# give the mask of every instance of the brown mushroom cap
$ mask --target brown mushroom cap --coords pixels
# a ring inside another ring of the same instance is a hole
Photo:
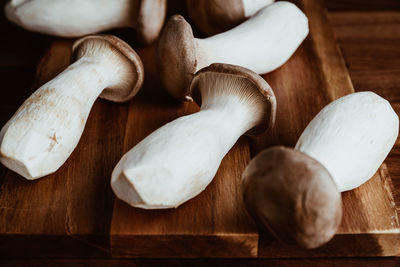
[[[104,89],[100,96],[102,98],[116,102],[123,102],[132,98],[139,90],[143,84],[144,76],[144,70],[142,62],[140,58],[132,48],[126,43],[117,37],[110,35],[89,35],[77,40],[72,47],[72,61],[75,61],[88,53],[93,53],[93,50],[87,49],[86,45],[90,43],[93,48],[94,44],[101,46],[107,45],[108,49],[119,54],[122,60],[126,60],[125,63],[129,67],[129,71],[126,71],[126,78],[122,79],[120,85],[112,88],[111,87]]]
[[[190,97],[188,86],[193,75],[196,71],[197,62],[196,49],[193,33],[191,27],[181,15],[174,15],[167,22],[159,38],[157,46],[157,66],[161,81],[166,90],[173,96],[180,99],[187,99],[188,95]]]
[[[272,128],[275,122],[276,110],[276,99],[273,91],[269,85],[261,76],[246,68],[234,65],[222,63],[215,63],[198,71],[193,78],[190,85],[189,90],[190,93],[198,104],[201,105],[201,92],[203,87],[207,87],[207,81],[208,83],[207,75],[211,79],[215,80],[216,73],[220,77],[218,85],[218,89],[222,89],[228,91],[236,90],[235,93],[239,94],[243,100],[248,100],[250,105],[255,105],[256,102],[254,98],[262,102],[263,116],[260,124],[249,131],[247,134],[259,134],[270,128]],[[233,86],[226,86],[227,76],[229,76],[240,79],[240,83],[235,83],[236,88],[232,88]],[[206,77],[206,79],[200,79],[200,77]],[[251,90],[251,92],[245,91],[247,90]]]
[[[253,159],[246,168],[242,176],[244,200],[247,208],[257,222],[266,228],[280,240],[289,243],[296,243],[307,248],[315,248],[329,241],[336,232],[341,221],[342,213],[341,195],[329,172],[317,161],[299,151],[283,147],[273,147],[262,152]]]
[[[136,28],[138,35],[139,40],[145,44],[149,44],[156,40],[161,30],[166,16],[167,4],[167,0],[141,0],[139,4],[139,9],[137,17],[137,23]]]
[[[189,17],[200,31],[209,36],[224,32],[240,24],[246,19],[242,0],[229,0],[231,1],[223,0],[186,0],[186,4]]]

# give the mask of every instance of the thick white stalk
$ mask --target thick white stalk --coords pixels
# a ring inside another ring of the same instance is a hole
[[[297,149],[307,154],[318,161],[329,171],[341,192],[353,189],[361,185],[373,176],[388,154],[395,143],[399,130],[399,121],[398,117],[392,108],[388,101],[371,92],[361,92],[348,95],[333,102],[328,105],[314,118],[303,132],[296,145]]]
[[[133,20],[134,8],[137,8],[137,0],[70,0],[66,1],[60,0],[11,0],[5,7],[5,12],[8,19],[26,29],[47,34],[66,37],[75,37],[106,30],[111,28],[122,27],[135,27],[135,18]]]
[[[198,49],[198,58],[196,71],[215,62],[225,63],[237,65],[247,68],[259,74],[270,72],[284,64],[295,51],[308,34],[308,18],[294,4],[282,1],[272,4],[258,12],[255,16],[234,28],[226,32],[204,39],[195,39]]]
[[[113,171],[111,185],[117,196],[126,202],[133,206],[147,209],[166,208],[176,207],[199,194],[213,179],[223,158],[240,136],[253,127],[260,118],[252,113],[252,107],[247,103],[241,101],[238,95],[224,95],[210,101],[204,102],[200,112],[180,118],[160,128],[144,139],[126,154],[122,158]]]
[[[113,74],[115,67],[108,63],[107,59],[97,60],[87,57],[83,57],[71,65],[56,77],[41,87],[28,98],[3,128],[0,133],[0,160],[4,165],[28,179],[36,179],[54,172],[65,162],[78,143],[89,113],[94,102],[104,88],[114,84],[118,78],[116,74]]]

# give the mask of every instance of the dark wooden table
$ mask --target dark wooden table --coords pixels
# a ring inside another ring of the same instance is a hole
[[[381,0],[377,1],[347,0],[325,0],[330,21],[335,33],[336,38],[344,56],[354,87],[356,91],[373,91],[390,101],[397,114],[400,115],[400,0]],[[2,84],[0,95],[0,127],[4,124],[33,90],[32,83],[35,76],[36,65],[53,38],[46,36],[27,32],[9,23],[1,13],[0,18],[0,80]],[[116,265],[121,266],[134,266],[138,265],[157,266],[162,263],[175,266],[216,264],[221,265],[239,266],[243,265],[250,266],[268,265],[291,266],[374,266],[378,265],[387,266],[400,266],[400,258],[387,258],[381,259],[373,258],[359,259],[319,259],[257,260],[169,260],[161,262],[161,260],[103,260],[99,259],[87,260],[76,259],[72,260],[42,260],[38,259],[24,260],[8,259],[0,260],[0,265],[5,264],[12,266],[31,266],[35,265],[48,266],[60,265],[87,266],[95,265],[108,266]],[[400,216],[400,138],[386,161],[394,186],[394,194]],[[0,184],[6,169],[0,164]],[[2,7],[6,1],[1,1]]]

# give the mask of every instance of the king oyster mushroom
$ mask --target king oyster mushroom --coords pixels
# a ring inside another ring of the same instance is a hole
[[[292,55],[308,34],[308,21],[305,15],[292,3],[282,1],[270,5],[262,9],[253,17],[236,27],[226,32],[203,39],[194,38],[191,27],[181,15],[173,15],[164,28],[158,41],[157,54],[157,64],[163,86],[174,97],[181,99],[191,100],[189,85],[194,74],[200,69],[214,63],[224,63],[242,66],[260,74],[272,71],[284,64]]]
[[[341,192],[353,189],[364,183],[373,176],[388,154],[396,141],[399,129],[399,119],[388,101],[371,92],[360,92],[348,95],[334,101],[321,110],[306,128],[300,137],[294,149],[281,147],[274,147],[266,150],[257,155],[246,168],[243,174],[243,190],[245,203],[249,211],[259,223],[267,228],[280,240],[291,243],[295,243],[308,248],[315,248],[329,241],[337,231],[342,217]]]
[[[240,136],[246,133],[256,133],[263,132],[274,124],[276,104],[273,92],[265,80],[250,70],[236,66],[224,64],[213,64],[198,72],[191,83],[190,90],[196,95],[200,97],[195,99],[202,104],[199,112],[178,118],[155,131],[144,139],[122,157],[112,173],[111,185],[116,196],[132,206],[147,209],[153,209],[174,208],[201,193],[212,180],[216,173],[223,158]]]
[[[5,7],[5,12],[8,19],[18,25],[28,30],[63,37],[78,37],[107,30],[114,28],[125,27],[131,27],[136,29],[138,34],[139,39],[145,43],[151,43],[157,38],[161,30],[166,14],[166,0],[66,0],[11,0]]]
[[[109,35],[91,35],[77,40],[73,46],[73,63],[56,77],[39,88],[26,100],[9,121],[5,125],[0,132],[0,161],[7,167],[28,179],[36,179],[54,172],[65,162],[78,143],[93,103],[98,97],[117,102],[127,101],[137,93],[143,83],[143,66],[139,57],[131,47],[116,37]]]
[[[271,4],[276,0],[186,0],[186,4],[189,17],[202,32],[207,35],[214,35],[230,29],[236,26],[252,16],[261,9],[266,6]]]

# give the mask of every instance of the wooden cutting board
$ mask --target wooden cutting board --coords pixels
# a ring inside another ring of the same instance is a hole
[[[384,164],[370,181],[355,190],[342,194],[344,210],[343,220],[338,233],[329,243],[315,250],[305,250],[279,243],[267,233],[259,232],[243,206],[241,195],[240,176],[249,159],[260,150],[275,145],[294,146],[297,139],[310,120],[329,102],[354,91],[341,54],[336,44],[321,2],[317,0],[305,0],[296,2],[309,18],[310,35],[293,56],[284,66],[264,77],[274,89],[278,102],[277,123],[273,131],[253,140],[242,137],[224,159],[214,181],[198,196],[176,209],[149,211],[133,208],[115,198],[110,188],[110,178],[113,168],[121,156],[146,136],[166,123],[184,115],[199,111],[195,103],[178,103],[162,91],[155,70],[154,61],[155,47],[138,48],[133,45],[143,61],[146,73],[145,83],[139,94],[129,103],[117,104],[101,100],[96,100],[79,144],[65,164],[54,174],[35,181],[28,181],[8,170],[0,182],[0,257],[229,257],[307,257],[386,256],[398,254],[400,249],[400,227],[391,190],[391,180]],[[62,71],[69,63],[71,41],[60,40],[54,42],[38,66],[36,88]]]

